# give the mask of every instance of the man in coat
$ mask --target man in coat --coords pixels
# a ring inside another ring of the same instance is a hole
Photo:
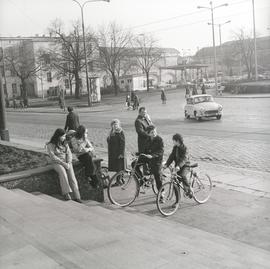
[[[146,131],[146,128],[151,125],[153,124],[147,115],[147,112],[145,107],[140,107],[139,112],[139,114],[136,120],[135,121],[135,128],[138,135],[138,152],[141,153],[145,153],[145,151],[147,144],[149,140],[149,135]]]
[[[66,121],[64,129],[65,131],[74,130],[76,131],[79,125],[80,125],[79,120],[79,116],[74,112],[73,111],[73,107],[70,107],[70,105],[67,109],[69,113],[68,114],[66,118]]]

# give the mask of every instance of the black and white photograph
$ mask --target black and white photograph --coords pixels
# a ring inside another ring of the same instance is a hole
[[[0,0],[0,269],[270,269],[270,0],[263,0],[24,0]]]

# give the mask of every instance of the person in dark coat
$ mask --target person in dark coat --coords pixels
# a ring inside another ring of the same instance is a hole
[[[162,89],[161,92],[161,96],[162,104],[166,104],[166,100],[167,100],[164,89]]]
[[[134,110],[138,109],[139,105],[139,99],[137,94],[134,95],[133,104],[133,110]]]
[[[146,132],[146,128],[151,125],[152,125],[152,122],[149,116],[148,115],[145,107],[140,107],[139,112],[139,114],[136,120],[135,121],[135,128],[138,135],[138,152],[141,153],[145,153],[145,151],[149,137],[148,133]]]
[[[65,131],[74,130],[76,131],[79,125],[80,125],[79,120],[79,116],[74,112],[73,111],[73,107],[70,107],[70,105],[67,109],[69,113],[68,114],[66,118],[66,121],[64,129]]]
[[[201,89],[202,94],[206,94],[206,91],[204,83],[203,82]]]
[[[172,138],[174,147],[170,155],[163,168],[167,168],[173,161],[178,175],[181,176],[185,191],[188,195],[191,199],[192,197],[192,191],[188,182],[187,175],[189,171],[189,168],[185,166],[187,165],[185,164],[189,164],[189,161],[187,149],[183,142],[183,138],[180,134],[176,133]]]
[[[111,123],[111,130],[109,135],[107,139],[108,147],[108,170],[111,171],[118,172],[125,169],[126,168],[125,149],[125,136],[123,131],[120,125],[120,121],[118,119],[114,119]]]
[[[164,152],[164,144],[162,139],[157,133],[156,129],[154,125],[151,125],[146,128],[146,132],[147,132],[150,139],[149,139],[145,150],[145,154],[141,154],[139,158],[138,163],[147,163],[149,166],[151,172],[154,176],[156,183],[157,188],[158,190],[161,188],[162,184],[162,176],[161,172],[163,156]],[[137,166],[136,171],[137,173],[142,176],[140,169]]]

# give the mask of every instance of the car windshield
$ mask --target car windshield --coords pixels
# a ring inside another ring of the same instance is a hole
[[[194,99],[194,103],[196,104],[206,102],[212,102],[214,101],[212,96],[201,96],[199,97],[195,97]]]

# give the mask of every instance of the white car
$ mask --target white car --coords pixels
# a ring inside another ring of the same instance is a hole
[[[219,120],[222,116],[222,105],[216,103],[211,95],[203,94],[205,95],[194,95],[186,99],[187,103],[184,108],[185,118],[189,119],[190,118],[194,118],[197,120],[201,120],[202,118],[209,117],[215,117]]]

